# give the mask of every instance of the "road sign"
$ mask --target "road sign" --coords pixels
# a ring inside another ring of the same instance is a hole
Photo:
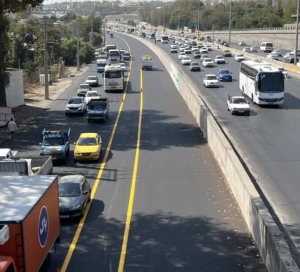
[[[49,220],[47,208],[44,205],[41,209],[39,218],[38,235],[40,245],[42,248],[46,245],[49,231]]]

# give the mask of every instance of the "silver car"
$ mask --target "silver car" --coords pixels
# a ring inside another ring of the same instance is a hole
[[[87,92],[92,90],[91,86],[88,84],[80,84],[77,90],[77,95],[80,96],[85,96]]]
[[[99,85],[98,77],[96,76],[89,76],[86,80],[86,82],[84,83],[91,85],[89,86],[93,86],[98,87]]]
[[[89,183],[86,178],[82,175],[68,175],[60,178],[58,183],[59,199],[59,205],[60,217],[63,218],[78,217],[76,216],[82,217],[84,216],[85,208],[87,204],[91,199],[91,187]]]
[[[75,114],[79,114],[84,115],[84,114],[86,110],[86,105],[84,99],[84,97],[82,97],[76,96],[78,97],[74,97],[70,98],[65,107],[65,115]]]

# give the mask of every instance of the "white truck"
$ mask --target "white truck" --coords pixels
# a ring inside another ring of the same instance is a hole
[[[104,72],[102,75],[104,79],[104,90],[105,92],[112,91],[123,91],[124,89],[124,74],[122,69],[120,65],[106,65],[105,68]]]
[[[153,68],[153,64],[152,57],[148,55],[143,55],[141,58],[140,64],[140,68],[143,70],[152,70]]]

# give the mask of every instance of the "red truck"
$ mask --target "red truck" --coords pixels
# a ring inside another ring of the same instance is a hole
[[[59,242],[60,226],[59,207],[58,184],[58,180],[57,176],[44,176],[4,176],[0,177],[0,268],[0,272],[34,272],[39,271],[49,264],[51,257],[50,251],[56,242]]]

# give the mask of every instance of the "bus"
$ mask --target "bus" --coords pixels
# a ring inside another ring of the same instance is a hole
[[[122,69],[120,65],[119,65],[111,64],[113,65],[109,65],[105,66],[104,73],[103,72],[104,84],[104,90],[105,92],[112,91],[124,91],[124,78]]]
[[[240,90],[252,100],[254,104],[263,105],[282,105],[284,102],[284,86],[285,78],[283,73],[276,67],[269,63],[258,60],[250,60],[248,61],[242,61],[240,66],[239,81],[239,86]]]
[[[162,35],[161,38],[161,43],[168,43],[169,39],[170,38],[166,35]]]

